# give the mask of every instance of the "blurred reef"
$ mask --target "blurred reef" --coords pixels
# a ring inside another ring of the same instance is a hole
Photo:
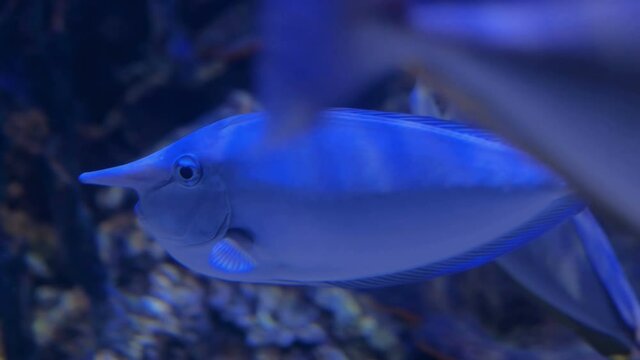
[[[0,214],[0,359],[479,359],[578,359],[601,358],[564,325],[493,265],[459,275],[416,285],[356,292],[335,288],[279,287],[229,283],[194,275],[173,261],[137,227],[131,208],[135,200],[128,191],[80,187],[75,179],[80,170],[101,168],[129,161],[198,126],[234,114],[261,109],[253,94],[253,65],[261,44],[255,26],[256,3],[236,0],[150,0],[146,1],[6,0],[0,2]],[[405,112],[413,74],[399,70],[351,105]],[[620,254],[638,253],[638,243],[622,237]],[[640,280],[640,270],[631,267],[631,280]]]

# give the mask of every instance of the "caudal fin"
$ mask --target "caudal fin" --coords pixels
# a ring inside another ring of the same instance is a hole
[[[638,329],[640,329],[640,305],[604,232],[590,212],[585,210],[570,220],[536,240],[534,240],[522,248],[499,259],[498,263],[516,280],[531,292],[543,300],[571,320],[578,330],[592,346],[605,355],[629,353],[638,348]]]
[[[574,217],[573,221],[578,235],[582,241],[582,244],[594,270],[607,291],[610,298],[618,311],[619,315],[632,333],[634,341],[638,344],[640,333],[640,304],[608,240],[607,236],[589,210],[585,210]]]

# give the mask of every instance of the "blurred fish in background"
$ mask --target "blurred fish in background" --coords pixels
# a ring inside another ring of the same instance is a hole
[[[205,278],[181,267],[135,225],[132,194],[119,190],[80,189],[74,179],[82,169],[95,169],[131,160],[161,147],[187,133],[228,116],[266,109],[271,115],[273,143],[285,142],[310,130],[319,119],[313,115],[329,106],[346,106],[456,118],[487,127],[553,168],[590,200],[636,291],[640,280],[638,229],[638,123],[638,3],[614,0],[605,4],[568,1],[286,1],[169,0],[89,2],[61,0],[8,1],[0,2],[0,147],[2,167],[0,174],[0,291],[1,359],[209,359],[348,359],[480,359],[595,359],[633,352],[636,336],[617,262],[594,254],[610,254],[610,245],[598,228],[570,221],[545,237],[479,269],[414,285],[358,291],[329,287],[290,287],[231,283]],[[580,337],[558,324],[558,316],[580,332]],[[411,92],[418,103],[408,103]]]
[[[569,180],[591,200],[640,232],[640,170],[638,166],[640,124],[637,120],[640,113],[640,24],[637,20],[640,13],[640,3],[633,0],[615,0],[604,3],[565,0],[551,1],[353,1],[308,1],[303,5],[284,0],[267,0],[262,3],[266,50],[262,58],[261,85],[266,107],[274,114],[274,134],[291,134],[312,124],[316,119],[314,112],[323,107],[343,105],[383,74],[399,66],[417,64],[423,66],[431,87],[446,96],[447,100],[464,111],[466,119],[486,126],[539,158]]]

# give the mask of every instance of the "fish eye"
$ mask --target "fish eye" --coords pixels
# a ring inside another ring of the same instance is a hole
[[[192,155],[186,155],[181,157],[176,161],[174,170],[175,176],[179,181],[185,185],[190,186],[197,184],[201,177],[202,171],[199,163]]]

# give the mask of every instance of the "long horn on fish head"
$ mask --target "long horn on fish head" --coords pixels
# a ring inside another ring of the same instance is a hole
[[[138,191],[154,186],[171,176],[171,166],[166,164],[162,151],[161,151],[138,160],[122,165],[106,169],[83,173],[79,177],[79,181],[85,184],[89,184],[131,188]]]

